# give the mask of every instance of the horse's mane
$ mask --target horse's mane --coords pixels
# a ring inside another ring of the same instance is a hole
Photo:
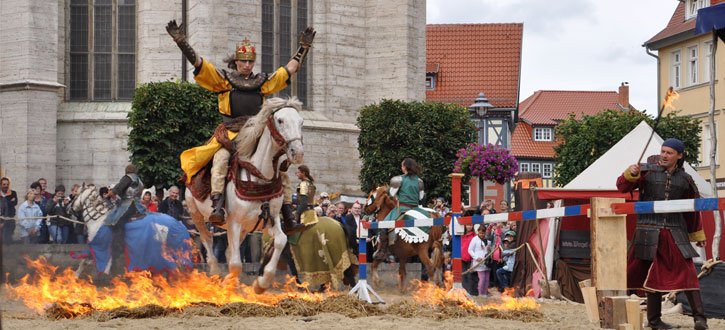
[[[297,97],[293,96],[287,99],[279,98],[270,98],[265,101],[260,112],[256,115],[250,118],[244,125],[235,139],[238,153],[240,159],[249,159],[255,151],[259,140],[266,125],[267,118],[273,114],[277,110],[286,107],[291,107],[301,112],[302,104]]]

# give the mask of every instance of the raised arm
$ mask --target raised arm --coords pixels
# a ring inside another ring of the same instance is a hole
[[[293,57],[287,64],[285,67],[289,73],[291,75],[297,72],[300,66],[304,61],[314,39],[316,32],[312,27],[308,27],[304,31],[300,32],[299,43],[299,47],[296,54]]]
[[[191,63],[197,68],[201,65],[201,58],[197,56],[195,51],[189,44],[187,40],[185,29],[183,23],[180,27],[175,20],[172,20],[167,24],[166,29],[169,34],[177,44],[186,58]]]

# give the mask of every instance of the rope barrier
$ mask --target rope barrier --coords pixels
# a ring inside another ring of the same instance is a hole
[[[77,221],[77,220],[58,215],[51,215],[53,216],[48,215],[50,216],[36,217],[25,217],[21,218],[5,217],[0,216],[0,220],[6,221],[11,220],[11,221],[32,220],[49,220],[54,218],[58,218],[67,221],[78,224],[86,224],[83,222]]]

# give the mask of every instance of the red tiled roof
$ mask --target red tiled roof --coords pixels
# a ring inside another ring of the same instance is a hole
[[[608,109],[622,109],[618,102],[620,97],[617,92],[611,91],[569,91],[539,90],[519,104],[519,116],[521,120],[533,125],[556,125],[558,121],[566,119],[570,113],[576,114],[576,118],[580,118],[584,115],[593,115]]]
[[[648,44],[656,42],[672,36],[695,28],[696,19],[685,20],[685,2],[679,2],[671,18],[666,27],[654,36],[644,43]]]
[[[511,151],[515,158],[553,159],[555,155],[554,148],[559,143],[554,141],[545,142],[543,141],[533,141],[532,134],[532,126],[520,120],[512,134],[511,143],[512,148]]]
[[[456,103],[466,107],[473,103],[479,93],[484,92],[494,107],[508,107],[513,108],[517,106],[520,75],[523,23],[507,23],[505,24],[440,24],[426,25],[426,64],[427,72],[431,65],[439,64],[440,68],[436,78],[435,90],[426,91],[426,100],[434,102]]]

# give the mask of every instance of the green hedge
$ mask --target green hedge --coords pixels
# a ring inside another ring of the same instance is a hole
[[[183,150],[202,144],[210,138],[214,129],[221,121],[217,108],[217,96],[192,83],[167,81],[144,84],[136,88],[131,111],[128,116],[128,124],[131,129],[128,140],[128,149],[131,153],[131,162],[138,167],[140,176],[147,187],[153,186],[167,188],[173,185],[179,185],[178,180],[182,174],[179,157]]]
[[[467,108],[452,104],[415,102],[407,102],[396,100],[383,100],[382,102],[364,107],[357,120],[357,125],[361,130],[358,140],[358,148],[362,163],[362,169],[359,177],[363,191],[368,192],[378,185],[387,184],[392,176],[401,175],[400,164],[405,157],[410,157],[416,160],[423,168],[422,178],[426,187],[426,203],[437,196],[450,197],[451,187],[448,175],[452,173],[457,151],[468,144],[475,141],[475,125],[469,118]]]

